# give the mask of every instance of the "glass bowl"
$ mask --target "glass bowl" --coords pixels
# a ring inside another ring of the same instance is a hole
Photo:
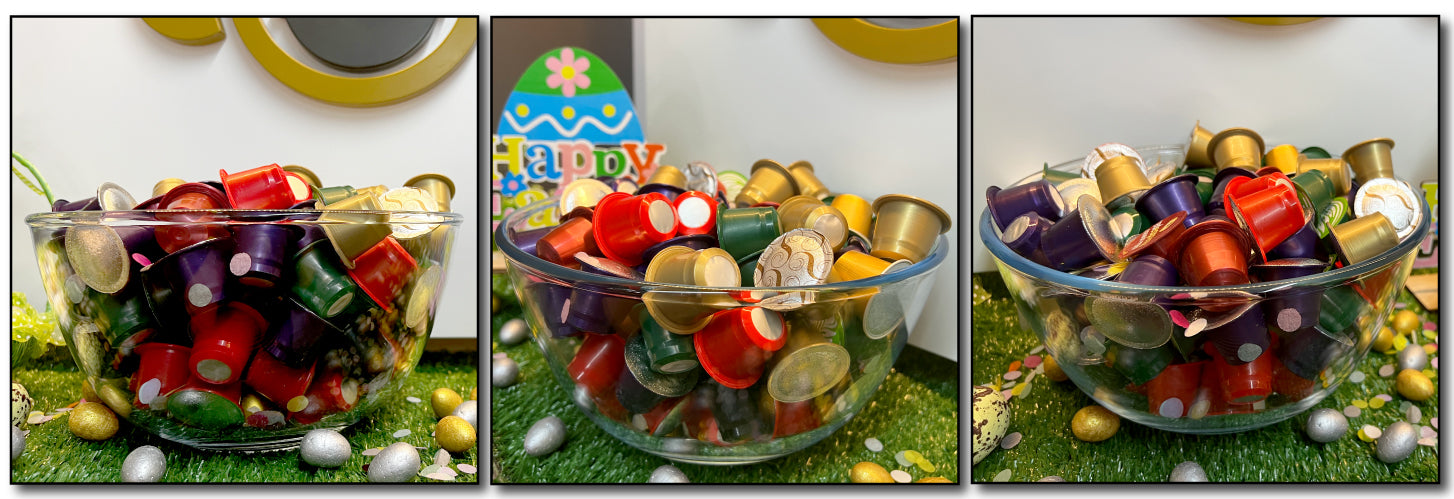
[[[921,312],[937,272],[947,255],[948,242],[941,234],[930,254],[919,262],[872,278],[816,286],[769,288],[668,285],[600,275],[557,265],[519,248],[516,233],[530,229],[530,219],[556,224],[558,199],[546,199],[513,211],[496,227],[495,240],[508,261],[508,274],[533,335],[557,382],[585,415],[609,434],[632,447],[676,461],[701,464],[728,465],[760,462],[793,453],[819,442],[845,424],[867,404],[886,377]],[[707,332],[738,320],[781,330],[780,348],[770,352],[748,346],[746,337],[709,342]],[[694,349],[645,351],[649,336],[653,345],[690,344]],[[735,376],[743,362],[761,367],[760,377]],[[600,334],[578,330],[593,314],[596,324],[609,326]],[[705,370],[715,368],[726,384]],[[664,323],[685,334],[664,331]]]
[[[1036,334],[1076,386],[1106,408],[1135,423],[1169,431],[1202,434],[1234,433],[1259,428],[1293,417],[1319,403],[1346,380],[1369,349],[1412,268],[1422,237],[1409,236],[1378,256],[1353,265],[1300,278],[1219,287],[1169,287],[1136,285],[1055,271],[1019,255],[1001,241],[997,227],[986,210],[979,232],[1012,296],[1022,325]],[[1219,326],[1250,320],[1268,331],[1270,347],[1252,362],[1237,367],[1211,357]],[[1318,309],[1316,324],[1287,333],[1272,326],[1278,318],[1259,312],[1275,306],[1286,307],[1295,300]],[[1186,145],[1135,147],[1150,169],[1181,164]],[[1421,199],[1423,215],[1414,235],[1427,234],[1430,223],[1429,207]],[[1082,160],[1074,160],[1049,168],[1078,175]],[[1043,173],[1035,173],[1018,183],[1038,180]],[[1186,338],[1187,326],[1193,326],[1193,337]]]
[[[341,429],[356,422],[397,391],[417,364],[432,327],[460,215],[456,213],[292,210],[182,210],[64,211],[28,215],[45,292],[71,353],[98,398],[130,423],[164,438],[204,450],[273,451],[295,448],[305,433],[316,428]]]

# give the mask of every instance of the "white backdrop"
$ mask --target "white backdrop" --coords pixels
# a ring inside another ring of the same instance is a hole
[[[72,200],[93,196],[99,183],[116,181],[140,201],[149,197],[153,184],[164,177],[215,181],[218,169],[242,170],[273,163],[302,165],[316,172],[325,184],[400,186],[416,173],[435,172],[449,176],[459,188],[450,208],[466,217],[456,237],[434,337],[476,337],[479,306],[477,290],[479,222],[477,174],[479,91],[477,83],[479,46],[432,90],[402,103],[374,108],[347,108],[313,100],[280,83],[251,57],[228,18],[222,21],[227,37],[219,43],[198,47],[179,45],[148,28],[140,19],[21,19],[13,19],[12,148],[43,172],[57,197]],[[11,238],[12,290],[25,292],[34,306],[43,307],[44,298],[25,215],[50,209],[44,199],[12,179]],[[266,26],[283,49],[303,61],[317,61],[299,47],[286,26],[271,20]],[[454,22],[438,23],[414,60],[436,47]]]
[[[1397,175],[1414,184],[1437,178],[1438,128],[1438,39],[1436,18],[1328,18],[1294,26],[1260,26],[1218,18],[979,18],[973,25],[973,221],[976,229],[985,204],[985,189],[992,185],[1005,186],[1049,164],[1082,158],[1099,143],[1122,142],[1132,146],[1183,143],[1197,120],[1212,132],[1241,125],[1260,132],[1269,148],[1287,142],[1300,148],[1317,144],[1337,156],[1349,146],[1373,137],[1391,137],[1396,143],[1393,154]],[[993,264],[976,231],[973,245],[974,271],[993,271]]]
[[[647,139],[668,146],[662,163],[680,165],[700,159],[719,169],[746,173],[753,162],[763,158],[812,161],[819,177],[832,191],[854,193],[869,199],[892,193],[912,194],[938,204],[955,218],[948,234],[951,252],[940,271],[927,304],[909,339],[910,343],[957,361],[959,250],[957,238],[966,221],[958,219],[959,63],[954,62],[917,66],[886,64],[860,58],[834,45],[807,19],[647,19],[637,21],[638,47],[638,105]]]

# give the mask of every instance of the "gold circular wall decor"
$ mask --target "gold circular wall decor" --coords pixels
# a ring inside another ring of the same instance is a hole
[[[440,45],[431,53],[415,64],[387,74],[367,77],[338,76],[322,72],[299,61],[282,50],[268,33],[260,18],[234,18],[233,22],[240,38],[260,65],[285,85],[309,97],[335,104],[360,107],[387,105],[408,99],[426,91],[440,81],[462,62],[476,43],[478,25],[469,18],[459,19]]]
[[[1320,17],[1228,17],[1232,20],[1251,24],[1271,26],[1281,26],[1301,24],[1320,19]]]
[[[144,22],[154,30],[176,42],[188,45],[205,45],[223,40],[225,35],[219,18],[143,18]]]
[[[899,64],[924,64],[942,62],[956,59],[958,54],[958,19],[930,26],[907,29],[885,27],[860,18],[815,18],[811,21],[834,43],[845,50],[861,57],[880,62]]]

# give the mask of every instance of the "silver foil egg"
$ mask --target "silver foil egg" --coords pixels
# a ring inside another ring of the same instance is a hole
[[[515,318],[507,321],[502,325],[499,334],[499,338],[500,342],[506,345],[516,345],[526,340],[529,336],[529,330],[525,321],[520,318]]]
[[[396,442],[378,453],[369,465],[368,478],[370,482],[408,482],[420,471],[421,458],[416,448],[411,444],[404,442]]]
[[[659,467],[653,471],[649,479],[648,483],[691,483],[682,471],[674,466],[668,464]]]
[[[1389,426],[1376,441],[1376,455],[1379,460],[1388,464],[1397,463],[1409,457],[1417,446],[1418,433],[1410,423],[1399,421]]]
[[[493,387],[499,387],[504,388],[512,385],[516,382],[519,372],[518,364],[513,360],[507,357],[497,358],[492,360],[492,374],[491,379]]]
[[[1348,422],[1345,416],[1337,410],[1328,408],[1320,408],[1310,412],[1306,425],[1306,430],[1309,437],[1316,442],[1323,443],[1331,442],[1340,438],[1349,430]]]
[[[524,438],[523,446],[526,453],[535,457],[540,457],[555,451],[565,441],[566,431],[563,421],[557,417],[552,415],[538,421],[531,426]]]
[[[1204,469],[1197,463],[1190,461],[1186,461],[1177,465],[1172,471],[1169,477],[1168,481],[1173,482],[1208,482],[1209,479]]]
[[[1406,369],[1411,369],[1420,371],[1428,367],[1428,353],[1419,345],[1411,343],[1397,353],[1397,362],[1399,367],[1399,371]]]
[[[300,444],[300,450],[301,458],[310,465],[326,468],[333,468],[341,466],[351,458],[352,450],[349,441],[336,430],[328,429],[315,429],[306,433]]]
[[[452,414],[454,416],[459,417],[467,422],[478,431],[477,418],[477,401],[473,400],[469,400],[461,403],[456,407]]]
[[[28,433],[28,431],[22,430],[16,426],[12,426],[11,457],[12,463],[23,453]]]
[[[147,445],[134,449],[123,461],[121,472],[123,482],[157,482],[163,477],[166,471],[166,457],[158,447]]]

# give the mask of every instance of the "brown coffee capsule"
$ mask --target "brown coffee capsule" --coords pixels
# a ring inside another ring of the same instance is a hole
[[[1335,226],[1330,230],[1333,244],[1340,257],[1346,265],[1352,265],[1374,257],[1396,246],[1399,240],[1393,225],[1382,212],[1375,212]]]
[[[837,194],[829,205],[839,210],[843,215],[848,224],[849,229],[863,235],[871,234],[873,219],[873,211],[871,203],[861,197],[851,194]]]
[[[1200,126],[1199,119],[1194,126],[1188,140],[1188,144],[1185,154],[1185,162],[1188,169],[1209,168],[1213,168],[1217,165],[1213,163],[1209,154],[1208,145],[1214,134],[1209,130]]]
[[[188,183],[184,180],[175,178],[167,178],[160,181],[155,184],[152,193],[152,197],[156,198],[164,195],[176,186]]]
[[[382,212],[380,202],[373,194],[361,193],[321,208],[325,213],[319,216],[318,220],[327,237],[347,268],[354,269],[354,260],[365,251],[392,234],[388,213]],[[372,211],[378,213],[339,213],[340,210],[349,211]]]
[[[916,197],[899,194],[889,194],[876,199],[873,206],[877,218],[873,230],[872,238],[873,256],[893,260],[907,260],[916,263],[928,256],[938,235],[946,232],[951,228],[952,222],[948,214],[934,203]]]
[[[1245,128],[1229,128],[1218,133],[1209,140],[1208,145],[1209,156],[1215,165],[1218,171],[1231,167],[1240,167],[1255,171],[1262,166],[1262,156],[1265,149],[1264,141],[1255,131]]]
[[[1139,159],[1123,155],[1113,157],[1106,160],[1097,167],[1096,174],[1096,179],[1103,205],[1109,206],[1125,195],[1135,196],[1144,192],[1152,186]]]
[[[671,185],[683,189],[687,188],[687,180],[685,175],[681,170],[674,166],[670,165],[660,165],[654,170],[652,174],[642,185],[657,183]]]
[[[450,211],[450,202],[454,196],[456,191],[454,184],[448,177],[435,173],[426,173],[412,178],[405,182],[404,186],[421,188],[431,193],[441,211]]]
[[[1394,140],[1387,138],[1376,138],[1361,142],[1347,149],[1342,155],[1342,159],[1350,165],[1356,179],[1363,183],[1378,178],[1395,178],[1391,157],[1391,151],[1394,146]]]
[[[810,196],[820,200],[826,197],[830,194],[829,190],[815,174],[814,167],[808,161],[800,160],[790,164],[787,168],[799,187],[800,194]]]
[[[787,199],[778,207],[779,219],[784,232],[801,228],[813,229],[822,234],[829,245],[835,250],[842,248],[847,239],[848,225],[844,215],[838,210],[809,195],[797,195]]]
[[[1332,182],[1335,196],[1344,196],[1351,190],[1351,177],[1348,171],[1347,162],[1341,158],[1312,158],[1300,157],[1298,168],[1299,173],[1316,170],[1324,173]]]
[[[323,185],[317,175],[309,169],[298,165],[287,165],[282,167],[283,171],[296,174],[305,180],[311,187],[322,187]]]
[[[733,201],[739,206],[747,207],[766,202],[778,203],[790,197],[800,193],[799,187],[792,175],[785,167],[773,160],[764,159],[758,161],[751,167],[749,179]]]

